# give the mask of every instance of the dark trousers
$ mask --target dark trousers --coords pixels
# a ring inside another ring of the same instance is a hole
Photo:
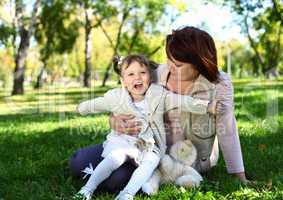
[[[92,165],[94,169],[103,159],[101,156],[103,149],[102,144],[99,144],[91,146],[80,149],[74,153],[70,159],[70,169],[73,176],[81,178],[85,175],[82,171],[84,169],[89,166],[90,162]],[[116,192],[121,190],[125,187],[129,180],[136,167],[134,164],[129,161],[127,161],[119,168],[112,173],[111,176],[101,183],[98,189],[107,190],[105,191],[112,192]]]

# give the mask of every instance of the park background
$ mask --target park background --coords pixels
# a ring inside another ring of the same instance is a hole
[[[0,0],[0,199],[8,200],[39,199],[70,199],[83,183],[70,177],[68,166],[68,159],[76,149],[96,143],[102,142],[109,129],[107,114],[81,117],[75,113],[75,107],[81,101],[102,95],[105,91],[118,85],[118,78],[113,71],[111,62],[114,55],[126,55],[130,53],[142,53],[158,63],[166,63],[164,47],[166,34],[183,25],[193,25],[210,33],[216,41],[218,53],[219,68],[230,75],[234,84],[235,110],[246,170],[248,177],[253,180],[257,180],[258,184],[251,186],[244,186],[226,173],[225,164],[221,158],[218,166],[205,176],[205,180],[199,188],[187,190],[170,185],[163,186],[159,194],[150,199],[282,199],[283,199],[283,141],[282,137],[283,127],[283,71],[282,36],[283,8],[281,0],[258,0],[244,1],[222,0],[203,0],[199,1],[183,0],[24,0]],[[93,199],[112,199],[112,194],[100,193]],[[138,199],[149,199],[146,195],[138,195]]]

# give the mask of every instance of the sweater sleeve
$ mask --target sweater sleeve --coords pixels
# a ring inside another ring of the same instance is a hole
[[[110,90],[103,95],[105,96],[95,98],[93,99],[82,102],[77,106],[77,112],[83,115],[98,113],[112,111],[112,107],[113,107],[111,103],[114,96],[112,96],[115,91],[114,90]]]
[[[188,95],[182,95],[176,94],[167,90],[166,89],[165,106],[165,112],[168,111],[175,109],[177,109],[181,111],[194,113],[197,114],[206,114],[207,112],[208,105],[209,101],[205,100],[194,98]]]
[[[235,173],[244,172],[244,167],[241,149],[239,137],[237,127],[236,121],[233,109],[234,109],[233,86],[229,77],[225,74],[221,72],[221,80],[216,86],[216,100],[220,101],[224,105],[225,109],[225,113],[220,116],[216,116],[216,129],[220,147],[223,154],[227,169],[228,173]]]

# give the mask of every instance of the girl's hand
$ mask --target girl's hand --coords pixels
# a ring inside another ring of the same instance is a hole
[[[226,109],[224,104],[223,104],[219,101],[215,100],[211,100],[213,101],[209,102],[207,111],[209,111],[207,112],[215,115],[220,115],[224,114]]]
[[[116,131],[121,134],[135,135],[139,133],[142,125],[141,122],[135,120],[135,116],[131,115],[115,115],[111,114],[109,121],[110,125],[110,127]]]

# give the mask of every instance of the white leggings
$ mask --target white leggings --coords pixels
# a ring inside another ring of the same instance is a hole
[[[84,187],[87,191],[93,192],[97,187],[100,183],[110,176],[112,172],[120,167],[128,158],[126,150],[120,149],[111,152],[100,162],[94,170],[92,174],[87,182]],[[142,186],[151,176],[153,172],[159,164],[160,158],[156,153],[152,152],[148,152],[144,155],[143,159],[138,167],[134,172],[131,177],[128,183],[123,190],[124,191],[133,195],[135,195]]]

